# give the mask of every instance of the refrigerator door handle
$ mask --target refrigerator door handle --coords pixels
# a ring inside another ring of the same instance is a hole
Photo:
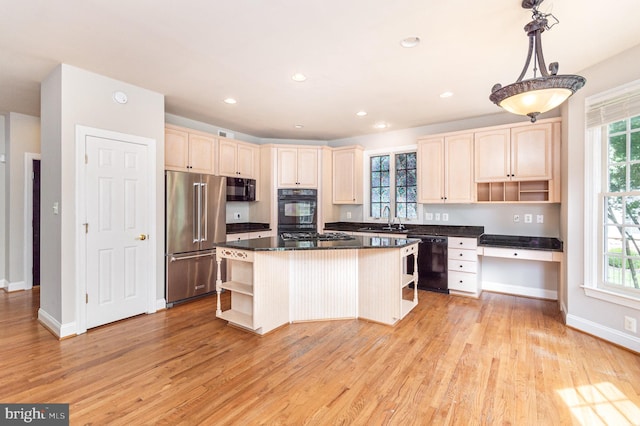
[[[202,182],[201,187],[201,191],[204,195],[203,212],[202,211],[203,223],[203,231],[200,235],[200,241],[203,242],[207,241],[208,237],[208,210],[209,206],[208,197],[208,184]]]
[[[200,185],[199,183],[193,183],[194,198],[193,219],[193,228],[192,233],[193,239],[193,243],[198,243],[200,236],[200,219],[199,215],[201,202]]]

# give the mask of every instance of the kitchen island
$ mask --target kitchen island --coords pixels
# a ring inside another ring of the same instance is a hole
[[[244,240],[216,244],[217,262],[227,259],[227,280],[223,282],[219,265],[216,286],[218,294],[216,316],[232,324],[262,335],[290,322],[358,318],[393,325],[400,320],[418,304],[417,285],[410,289],[409,284],[417,283],[417,257],[419,240],[406,238],[394,238],[357,236],[347,240],[329,241],[286,241],[278,237]],[[231,308],[222,311],[220,296],[222,289],[231,292]]]

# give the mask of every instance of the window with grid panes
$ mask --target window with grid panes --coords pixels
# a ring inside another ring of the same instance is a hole
[[[410,219],[417,219],[417,158],[414,152],[370,156],[370,215],[374,218],[382,218],[387,217],[386,206],[391,211],[390,215],[401,218]]]

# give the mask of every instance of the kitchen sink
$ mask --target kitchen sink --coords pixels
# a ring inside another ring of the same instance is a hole
[[[372,225],[374,226],[369,226],[358,228],[358,232],[365,232],[388,233],[408,233],[407,229],[403,227],[402,229],[397,226],[398,225],[389,227],[388,225]]]

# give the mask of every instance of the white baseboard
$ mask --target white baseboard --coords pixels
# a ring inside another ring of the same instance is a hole
[[[156,300],[156,311],[166,309],[166,300],[163,298]]]
[[[553,300],[558,300],[557,291],[551,290],[527,287],[494,282],[482,281],[482,290],[516,295],[537,298]]]
[[[618,345],[638,353],[640,353],[640,338],[625,333],[620,331],[571,314],[566,314],[566,325],[589,334]]]
[[[2,279],[0,284],[0,288],[3,288],[6,292],[10,292],[26,290],[27,289],[26,284],[24,281],[22,281],[11,283],[6,280]]]
[[[76,323],[62,324],[54,318],[41,308],[38,311],[38,320],[42,325],[53,333],[59,339],[75,335],[76,334]]]

